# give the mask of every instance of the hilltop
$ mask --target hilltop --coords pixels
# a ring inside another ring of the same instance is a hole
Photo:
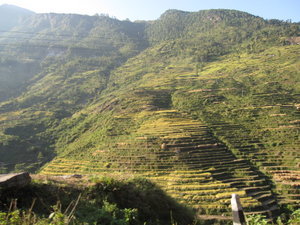
[[[229,214],[229,198],[232,193],[239,193],[247,212],[266,213],[271,217],[276,217],[283,208],[296,209],[300,199],[299,186],[299,106],[300,102],[299,45],[295,41],[300,35],[299,24],[276,20],[266,20],[241,11],[220,9],[195,12],[168,10],[157,20],[132,22],[119,20],[102,15],[92,16],[61,14],[30,14],[0,34],[0,160],[2,172],[26,170],[47,175],[60,175],[77,173],[94,175],[131,173],[148,178],[160,186],[170,195],[182,203],[206,214]]]
[[[11,29],[19,23],[22,19],[23,18],[34,14],[35,13],[31,11],[23,8],[12,5],[5,4],[0,6],[0,22],[1,32]]]

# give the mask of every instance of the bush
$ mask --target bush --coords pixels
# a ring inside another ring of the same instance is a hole
[[[248,225],[268,225],[268,221],[265,218],[265,216],[259,214],[257,215],[251,215],[247,217],[247,219]]]
[[[300,224],[300,209],[299,209],[295,211],[294,211],[291,216],[290,220],[288,222],[289,225],[296,225]]]

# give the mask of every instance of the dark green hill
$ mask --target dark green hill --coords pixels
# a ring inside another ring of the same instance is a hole
[[[71,173],[98,174],[119,172],[124,173],[134,173],[148,177],[163,187],[169,194],[203,213],[228,213],[230,193],[239,193],[247,211],[277,215],[281,204],[297,205],[299,201],[299,120],[299,46],[295,41],[300,35],[299,24],[273,20],[264,20],[246,13],[232,10],[208,10],[196,12],[169,10],[156,21],[140,22],[121,21],[103,16],[93,16],[46,14],[33,15],[0,36],[1,73],[0,100],[0,157],[3,170],[28,170],[35,171],[48,162],[39,172],[53,175]]]
[[[226,28],[227,33],[231,31],[235,42],[245,40],[245,38],[250,36],[254,32],[261,29],[266,26],[267,22],[260,17],[256,17],[247,13],[234,10],[205,10],[197,12],[187,12],[176,10],[168,10],[157,20],[152,23],[148,28],[148,32],[151,42],[156,43],[165,40],[173,40],[179,38],[198,38],[205,35],[208,36],[210,32],[214,34],[210,36],[223,36]]]

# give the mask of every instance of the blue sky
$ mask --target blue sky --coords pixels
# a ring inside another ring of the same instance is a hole
[[[217,9],[221,8],[226,9],[234,9],[243,11],[268,19],[276,19],[285,20],[290,19],[294,22],[300,22],[300,0],[0,0],[0,4],[13,4],[40,13],[50,12],[65,13],[75,13],[92,15],[98,13],[102,13],[117,17],[119,19],[142,20],[153,20],[158,18],[162,13],[168,9],[177,9],[187,11],[198,11],[204,9]]]

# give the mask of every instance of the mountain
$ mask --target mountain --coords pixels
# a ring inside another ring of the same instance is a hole
[[[0,22],[1,32],[7,31],[17,25],[22,19],[34,14],[35,13],[31,11],[23,8],[12,5],[4,4],[5,5],[0,5]]]
[[[86,174],[107,174],[116,173],[118,177],[128,173],[146,177],[160,185],[171,196],[201,213],[212,214],[229,213],[230,195],[238,192],[246,210],[275,217],[283,207],[296,207],[300,200],[299,185],[299,98],[299,46],[295,41],[300,35],[299,23],[292,23],[276,20],[266,20],[241,11],[220,9],[195,12],[168,10],[158,20],[137,22],[122,21],[104,16],[87,16],[68,14],[33,14],[20,21],[0,36],[0,159],[1,171],[31,170],[46,175],[60,175],[73,173]]]
[[[109,64],[110,59],[116,64],[135,54],[147,46],[147,42],[139,37],[143,35],[143,24],[135,24],[130,22],[118,20],[102,16],[96,16],[92,17],[79,15],[39,14],[24,18],[11,30],[7,32],[3,32],[0,38],[2,65],[3,73],[0,92],[2,91],[0,100],[4,100],[15,94],[14,90],[26,87],[23,83],[43,71],[42,64],[47,64],[50,59],[53,65],[57,59],[60,65],[65,58],[103,58],[104,64]],[[89,62],[95,65],[96,62]],[[109,60],[104,58],[109,56]],[[26,73],[22,73],[25,69]]]

